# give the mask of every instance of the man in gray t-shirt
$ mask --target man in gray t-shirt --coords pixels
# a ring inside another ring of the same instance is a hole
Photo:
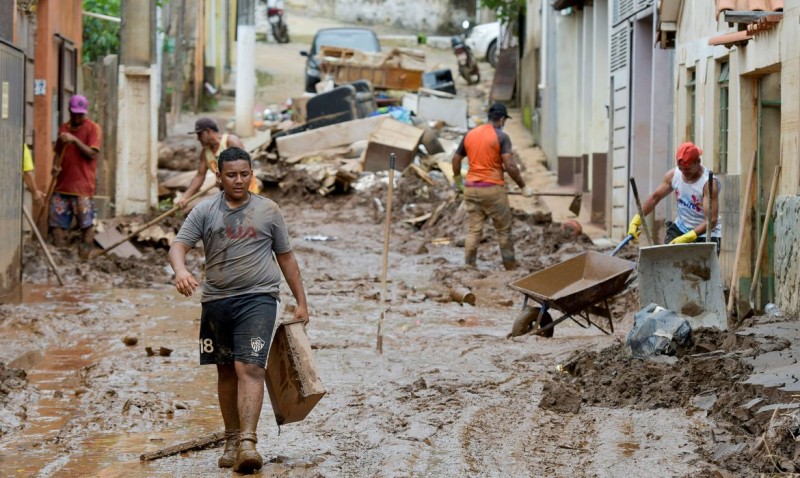
[[[259,469],[264,462],[256,450],[256,430],[264,394],[265,366],[277,321],[279,286],[282,272],[297,303],[293,319],[308,322],[308,310],[299,268],[291,248],[283,216],[277,205],[271,200],[248,192],[252,171],[250,156],[240,148],[229,148],[219,155],[217,179],[224,191],[197,205],[189,214],[170,249],[169,257],[176,276],[176,288],[182,295],[191,296],[200,285],[185,265],[185,255],[201,239],[204,245],[206,278],[202,288],[202,310],[200,332],[200,363],[217,365],[219,400],[225,426],[226,443],[223,455],[218,462],[219,467],[234,467],[235,471],[248,472]]]

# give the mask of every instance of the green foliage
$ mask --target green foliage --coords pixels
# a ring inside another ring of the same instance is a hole
[[[496,12],[498,20],[504,23],[513,23],[522,11],[524,11],[526,4],[526,0],[480,0],[480,6]]]
[[[120,23],[100,19],[87,16],[83,16],[83,38],[82,57],[84,63],[93,62],[109,54],[118,54],[120,42],[119,36],[120,28]],[[119,18],[121,0],[83,0],[83,11],[101,14]]]

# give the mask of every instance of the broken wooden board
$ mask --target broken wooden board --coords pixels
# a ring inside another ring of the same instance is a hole
[[[444,175],[448,182],[452,185],[454,184],[454,175],[452,166],[452,162],[441,160],[437,162],[437,166]]]
[[[112,246],[125,237],[114,227],[109,227],[101,231],[97,231],[95,235],[95,241],[101,248],[105,249]],[[109,252],[121,258],[135,258],[140,259],[144,256],[127,240]]]
[[[427,213],[420,216],[403,220],[403,222],[413,225],[420,225],[429,219],[432,215],[432,213]]]
[[[416,175],[425,182],[430,185],[434,187],[435,183],[427,171],[424,170],[420,167],[413,163],[409,165],[406,171],[410,171]]]
[[[383,121],[388,119],[383,116],[374,116],[335,124],[276,138],[277,149],[280,157],[287,158],[310,152],[334,148],[344,145],[349,145],[360,140],[367,140]]]

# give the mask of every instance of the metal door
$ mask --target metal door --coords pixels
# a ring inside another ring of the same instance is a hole
[[[0,40],[0,145],[0,170],[5,171],[0,177],[0,301],[14,300],[19,297],[21,282],[22,231],[22,159],[24,135],[25,63],[25,54],[16,48]]]

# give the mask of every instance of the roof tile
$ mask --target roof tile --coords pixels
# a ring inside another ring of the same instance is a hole
[[[784,0],[716,0],[716,14],[718,20],[721,13],[726,10],[741,11],[771,11],[775,12],[779,11],[783,11],[784,5]]]

